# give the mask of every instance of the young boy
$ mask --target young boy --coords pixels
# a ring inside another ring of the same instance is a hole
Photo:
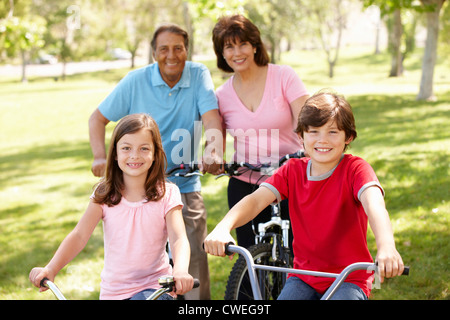
[[[311,158],[291,159],[253,193],[236,204],[205,240],[205,251],[213,255],[224,256],[225,244],[233,240],[230,234],[231,230],[244,224],[252,219],[270,203],[288,198],[293,235],[294,268],[299,269],[338,273],[354,262],[373,262],[367,246],[367,222],[369,222],[375,236],[378,251],[376,258],[378,263],[381,280],[402,274],[404,267],[401,257],[396,249],[388,213],[385,207],[383,190],[371,166],[361,158],[344,153],[348,146],[357,136],[354,118],[351,107],[345,99],[335,94],[322,92],[314,95],[305,102],[300,114],[296,131],[299,136],[303,138],[305,151]],[[319,299],[335,279],[319,277],[291,274],[278,299]],[[335,299],[365,299],[369,296],[373,275],[365,271],[356,271],[349,276],[333,297]]]

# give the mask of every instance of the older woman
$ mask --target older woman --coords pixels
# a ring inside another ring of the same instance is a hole
[[[277,163],[280,156],[298,151],[303,148],[300,140],[294,131],[300,109],[308,97],[308,93],[304,85],[293,69],[288,66],[282,66],[269,63],[269,57],[262,41],[258,28],[248,19],[241,15],[234,15],[220,18],[213,30],[213,43],[219,69],[233,74],[216,92],[219,104],[219,110],[223,120],[224,129],[234,137],[235,161],[245,161],[255,164],[271,162]],[[240,176],[231,178],[228,187],[228,203],[230,208],[246,195],[252,192],[266,178],[258,174],[248,172]],[[252,221],[246,225],[237,229],[237,240],[240,245],[246,247],[254,244],[254,235],[252,231]],[[259,221],[268,221],[270,217],[270,206],[254,220],[255,227]]]

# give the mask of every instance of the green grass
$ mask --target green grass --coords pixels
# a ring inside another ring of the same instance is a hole
[[[438,97],[438,102],[415,102],[420,77],[420,52],[406,61],[406,75],[401,78],[388,78],[389,61],[387,55],[372,56],[371,49],[344,48],[333,79],[327,78],[327,65],[320,51],[303,51],[284,54],[282,63],[293,66],[311,92],[330,87],[345,95],[353,106],[357,123],[358,135],[349,152],[367,159],[375,169],[386,192],[386,203],[390,213],[398,248],[406,264],[411,266],[411,276],[387,280],[379,290],[374,290],[372,299],[449,299],[449,241],[450,129],[450,66],[440,62],[435,73],[435,92]],[[51,79],[31,79],[26,85],[13,80],[0,80],[0,173],[0,299],[55,299],[50,292],[40,294],[28,282],[28,273],[32,267],[45,265],[66,235],[73,228],[84,211],[96,180],[90,172],[91,154],[88,139],[87,119],[92,112],[128,69],[71,76],[65,81],[56,82]],[[98,299],[100,274],[103,262],[102,226],[95,231],[85,250],[57,276],[56,282],[66,296],[72,299]],[[226,212],[226,178],[219,179],[206,175],[203,179],[203,193],[208,212],[208,229],[212,230]],[[209,257],[213,299],[223,299],[227,276],[234,262],[224,258]],[[208,61],[216,87],[224,81],[221,73],[215,69],[215,61]],[[369,247],[375,257],[376,248],[373,236],[369,231]],[[108,137],[113,124],[108,126]]]

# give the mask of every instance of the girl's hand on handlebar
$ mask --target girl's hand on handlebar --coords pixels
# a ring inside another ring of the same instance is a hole
[[[174,271],[173,275],[175,283],[175,291],[177,295],[183,295],[191,290],[192,290],[194,284],[194,280],[192,276],[189,273],[185,272],[178,272]]]
[[[49,289],[45,286],[41,286],[41,282],[44,278],[48,278],[49,280],[53,282],[55,275],[53,275],[47,268],[43,268],[37,267],[31,270],[29,275],[29,279],[32,283],[35,286],[39,288],[39,292],[43,292],[47,290]]]

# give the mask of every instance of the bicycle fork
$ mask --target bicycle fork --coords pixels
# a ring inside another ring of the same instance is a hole
[[[276,233],[269,236],[273,239],[272,254],[272,259],[275,261],[280,260],[284,263],[288,262],[289,257],[281,254],[283,252],[288,254],[289,250],[289,237],[290,221],[281,219],[280,214],[280,207],[279,203],[275,204],[271,204],[272,208],[272,213],[271,220],[267,222],[258,224],[258,232],[255,236],[255,244],[262,243],[266,235],[266,231],[273,226],[277,226],[281,228],[281,243],[278,242],[279,238]],[[277,252],[278,247],[280,253],[280,257],[278,257]],[[283,247],[283,250],[280,248]]]

